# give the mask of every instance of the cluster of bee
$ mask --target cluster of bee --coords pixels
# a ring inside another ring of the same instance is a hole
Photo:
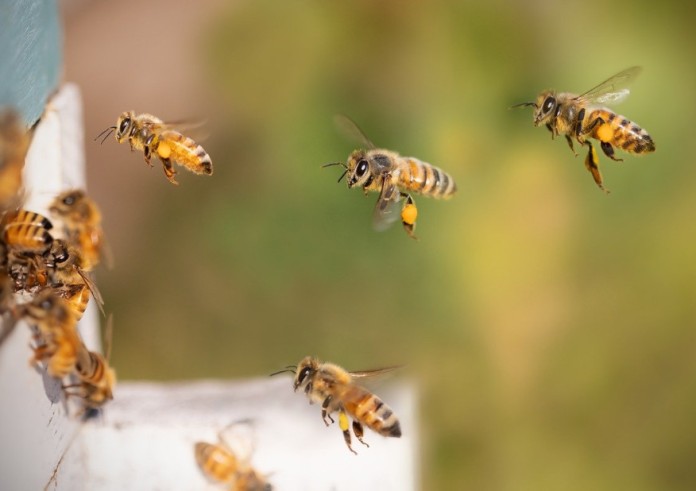
[[[102,310],[103,300],[89,274],[100,261],[104,247],[101,215],[97,206],[82,190],[76,189],[65,191],[54,198],[50,206],[50,213],[57,226],[47,217],[21,207],[21,173],[30,137],[22,127],[17,116],[10,112],[1,118],[0,129],[2,144],[0,148],[0,201],[2,205],[0,222],[0,313],[3,317],[3,340],[21,318],[32,328],[34,342],[32,364],[43,363],[48,374],[62,381],[70,377],[74,380],[64,387],[66,395],[79,397],[87,408],[99,408],[112,398],[112,390],[116,380],[114,371],[109,365],[106,357],[87,348],[78,333],[77,322],[83,317],[91,295]]]

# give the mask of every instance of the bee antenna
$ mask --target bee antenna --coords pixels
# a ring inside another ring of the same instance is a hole
[[[284,369],[270,374],[269,376],[274,376],[283,373],[289,372],[295,374],[295,368],[294,366],[292,367],[288,367]]]
[[[321,167],[324,168],[332,166],[340,165],[347,169],[347,165],[343,162],[330,162],[332,163],[327,163],[322,165]]]
[[[342,173],[337,182],[338,184],[342,180],[348,171],[348,169],[347,165],[343,162],[333,162],[331,163],[324,164],[323,163],[322,168],[339,165],[344,167],[345,171]]]
[[[524,102],[522,103],[516,104],[509,107],[508,109],[512,109],[522,107],[526,107],[531,106],[537,108],[537,104],[534,102]]]
[[[105,135],[103,139],[102,140],[101,145],[116,128],[116,126],[112,126],[107,128],[98,135],[95,137],[94,141],[98,140],[102,135]]]

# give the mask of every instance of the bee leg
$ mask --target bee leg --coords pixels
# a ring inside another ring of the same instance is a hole
[[[330,404],[332,399],[331,396],[327,396],[325,400],[323,401],[322,406],[322,413],[321,411],[322,418],[326,426],[329,426],[329,423],[327,421],[327,416],[331,423],[332,424],[335,422],[330,413],[328,413],[327,408],[328,408]]]
[[[546,127],[551,133],[552,140],[554,140],[556,135],[555,131],[550,123],[548,123],[547,122]]]
[[[358,421],[354,420],[352,424],[353,432],[356,437],[360,442],[361,443],[369,448],[369,444],[365,443],[363,439],[363,435],[364,433],[362,424]]]
[[[578,155],[578,154],[574,149],[573,141],[572,140],[570,136],[566,134],[565,137],[568,144],[572,152],[574,153],[575,157],[579,156]]]
[[[174,177],[176,173],[173,167],[171,160],[163,158],[161,159],[163,166],[164,172],[167,178],[172,184],[177,185],[179,184]]]
[[[351,438],[349,428],[349,422],[348,417],[344,410],[340,408],[339,413],[339,426],[343,433],[345,443],[351,452],[357,455],[357,452],[354,451],[351,446]]]
[[[405,201],[401,211],[401,217],[403,226],[407,234],[412,238],[418,240],[414,233],[417,216],[417,208],[412,197],[408,194],[402,193],[401,196],[405,198]]]
[[[611,192],[603,186],[603,181],[601,173],[599,169],[599,164],[598,157],[596,151],[592,145],[588,140],[583,143],[589,147],[588,155],[585,160],[585,165],[587,169],[592,175],[594,180],[598,187],[607,193]]]
[[[601,147],[605,155],[611,159],[619,162],[623,161],[623,159],[615,157],[613,146],[608,142],[601,141]]]
[[[150,146],[146,145],[143,150],[144,159],[147,165],[148,165],[153,168],[153,164],[151,162],[151,151]]]

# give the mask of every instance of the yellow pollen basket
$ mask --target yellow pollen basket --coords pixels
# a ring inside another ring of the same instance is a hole
[[[596,135],[599,140],[603,142],[611,142],[613,138],[614,132],[610,124],[606,123],[600,126],[596,131]]]
[[[414,204],[408,204],[402,209],[401,216],[403,222],[409,225],[413,225],[416,221],[418,213],[417,208]]]
[[[168,143],[164,142],[160,142],[157,149],[158,156],[164,159],[168,159],[171,154],[171,150],[172,151],[171,147]]]

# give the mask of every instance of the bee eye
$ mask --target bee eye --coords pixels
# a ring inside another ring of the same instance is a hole
[[[131,121],[129,117],[125,117],[120,124],[119,129],[119,134],[123,135],[126,132]]]
[[[310,368],[308,367],[304,367],[300,372],[298,376],[298,384],[301,384],[310,372]]]
[[[357,177],[361,177],[364,175],[368,168],[368,164],[366,160],[363,159],[359,161],[356,171],[356,175]]]
[[[69,195],[63,199],[63,203],[68,206],[70,206],[74,204],[75,202],[75,198],[73,195]]]
[[[53,305],[53,301],[49,299],[44,299],[40,304],[40,308],[44,310],[50,310]]]
[[[551,111],[555,105],[555,98],[554,98],[550,96],[545,99],[545,100],[542,107],[544,113],[547,113]]]

